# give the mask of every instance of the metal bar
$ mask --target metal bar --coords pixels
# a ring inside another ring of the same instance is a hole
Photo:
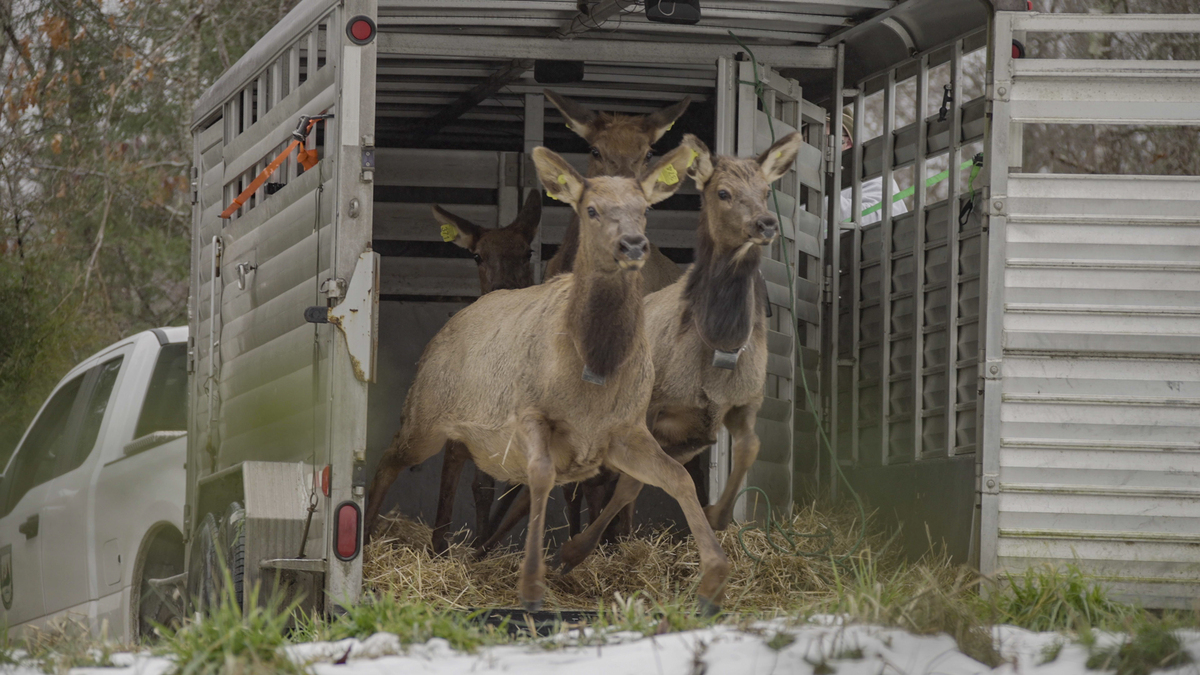
[[[853,296],[852,300],[853,362],[851,400],[852,416],[852,437],[851,460],[853,466],[859,466],[861,413],[860,389],[862,355],[861,336],[862,290],[862,225],[861,182],[863,158],[863,146],[861,139],[864,127],[863,116],[866,110],[860,82],[858,88],[859,93],[854,100],[854,114],[852,136],[851,190],[852,200],[852,272]],[[839,116],[838,134],[833,135],[840,148],[841,143],[840,125],[841,121]],[[838,193],[837,198],[840,206],[841,197]]]
[[[1011,82],[1006,79],[1011,71],[1011,52],[1012,14],[998,13],[993,20],[992,40],[989,51],[989,78],[988,95],[993,111],[987,130],[983,208],[987,226],[981,234],[981,252],[988,256],[981,271],[980,334],[982,356],[980,363],[983,380],[983,398],[976,403],[982,419],[977,429],[976,447],[980,450],[982,467],[980,571],[988,575],[996,570],[998,561],[999,491],[1002,385],[1001,361],[1003,354],[1002,333],[1003,293],[1005,254],[1005,218],[1004,197],[1007,193],[1008,165],[1009,104],[1005,97],[996,96],[998,89],[1011,87]]]
[[[738,73],[739,63],[730,55],[717,58],[716,105],[716,131],[714,152],[719,155],[733,155],[736,148],[738,100]],[[710,448],[709,469],[709,501],[714,504],[724,490],[729,470],[730,438],[728,432],[722,427],[718,434],[717,442]]]
[[[829,255],[822,262],[822,273],[828,266],[829,296],[827,321],[828,349],[825,353],[828,365],[828,407],[829,473],[830,497],[836,501],[838,495],[839,427],[839,393],[841,381],[839,364],[840,346],[841,304],[840,274],[842,229],[841,196],[842,159],[841,126],[844,103],[843,90],[845,71],[845,44],[838,44],[832,95],[828,113],[831,123],[828,131],[821,134],[830,145],[831,166],[824,167],[827,172],[830,220],[827,249]],[[821,443],[817,438],[817,466],[820,467]]]
[[[914,204],[915,216],[913,251],[914,262],[913,343],[914,352],[912,369],[913,403],[912,409],[913,421],[913,459],[920,460],[923,453],[923,417],[924,363],[925,285],[926,243],[925,184],[927,159],[927,131],[926,114],[928,79],[928,55],[921,56],[921,67],[917,75],[916,86],[916,99],[917,149],[914,182]]]
[[[497,36],[472,36],[470,40],[457,41],[454,50],[455,57],[493,59],[544,59],[585,60],[591,62],[677,64],[710,64],[720,57],[733,55],[742,49],[736,44],[637,41],[583,40]],[[832,48],[760,45],[754,48],[756,56],[777,68],[796,68],[821,69],[834,67],[835,52]],[[447,35],[379,33],[377,40],[379,51],[388,55],[445,56]]]
[[[550,37],[558,39],[569,38],[597,27],[612,16],[625,10],[627,4],[633,7],[637,3],[633,0],[601,0],[593,5],[580,4],[583,9],[569,21],[562,25],[551,33]],[[450,23],[458,24],[462,19],[456,16],[450,19]]]
[[[1200,33],[1200,14],[1073,14],[1013,13],[1008,15],[1012,31],[1077,33],[1108,32],[1135,33]]]
[[[524,133],[524,154],[522,168],[521,191],[527,186],[532,188],[527,197],[521,196],[528,199],[541,199],[541,192],[532,167],[531,156],[532,150],[544,143],[544,117],[545,109],[544,94],[525,94]],[[531,243],[534,284],[541,284],[543,275],[542,256],[543,227],[538,227]]]
[[[820,46],[827,47],[844,42],[863,32],[892,18],[899,10],[908,8],[907,3],[901,1],[861,22],[855,25],[836,32],[822,42]]]
[[[433,116],[421,120],[403,133],[418,137],[435,134],[473,108],[482,101],[490,97],[521,76],[533,67],[533,60],[525,59],[523,60],[514,60],[504,67],[494,72],[482,82],[460,96]]]
[[[951,66],[950,85],[951,83],[950,148],[948,156],[948,166],[951,173],[948,185],[947,230],[948,264],[947,280],[948,286],[946,380],[946,447],[947,457],[956,455],[958,414],[957,410],[958,346],[960,229],[958,219],[960,204],[959,181],[961,160],[962,86],[962,69],[963,41],[955,42]]]
[[[893,210],[890,195],[893,176],[894,150],[894,135],[896,83],[894,70],[888,70],[884,92],[883,147],[883,166],[881,192],[883,206],[881,210],[880,237],[881,274],[880,285],[881,328],[882,335],[880,347],[881,353],[880,381],[881,403],[881,449],[880,464],[887,465],[890,452],[890,404],[891,312],[892,268]]]

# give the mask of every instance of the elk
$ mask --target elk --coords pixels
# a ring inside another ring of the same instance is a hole
[[[704,145],[689,172],[702,194],[702,209],[698,225],[695,262],[680,281],[645,298],[645,312],[656,377],[646,420],[656,440],[681,466],[712,445],[722,424],[731,432],[733,465],[726,488],[716,503],[704,510],[713,530],[723,530],[730,522],[735,498],[761,446],[753,427],[763,400],[768,356],[766,283],[760,272],[762,249],[776,238],[780,225],[767,206],[771,183],[791,169],[802,142],[800,133],[792,133],[775,143],[757,159],[712,158]],[[633,475],[621,474],[611,500],[583,533],[568,540],[559,553],[566,574],[595,549],[608,522],[637,498],[643,484]]]
[[[685,143],[634,179],[621,177],[583,178],[554,152],[538,147],[532,153],[540,182],[551,196],[571,206],[580,217],[581,227],[574,272],[525,289],[489,293],[453,316],[426,346],[405,403],[402,426],[381,460],[369,491],[365,526],[370,532],[386,491],[401,471],[434,455],[447,439],[464,443],[477,466],[495,478],[528,485],[532,504],[518,591],[522,604],[530,611],[540,608],[545,590],[544,532],[547,497],[555,484],[585,480],[606,467],[662,488],[679,502],[699,547],[701,566],[699,602],[705,612],[717,609],[730,566],[706,518],[688,473],[661,449],[647,428],[645,416],[654,380],[652,359],[644,328],[641,269],[646,260],[645,211],[675,192],[697,151]]]
[[[481,296],[496,290],[525,288],[533,284],[532,253],[531,245],[541,220],[542,200],[538,191],[531,191],[517,217],[509,225],[499,228],[485,228],[433,204],[431,208],[435,221],[440,224],[443,239],[465,249],[473,255],[479,274]],[[432,538],[433,552],[443,554],[447,548],[446,534],[450,524],[457,485],[465,464],[470,458],[469,451],[458,441],[446,441],[439,497]],[[476,467],[472,484],[472,490],[476,512],[476,541],[481,544],[491,537],[490,514],[495,488],[495,480]]]
[[[647,167],[653,156],[652,145],[660,139],[690,105],[690,97],[649,115],[626,115],[614,113],[597,113],[576,101],[546,88],[544,94],[566,119],[568,127],[590,144],[587,177],[610,176],[635,177]],[[563,486],[567,502],[568,533],[573,537],[581,530],[582,499],[586,499],[593,518],[609,499],[611,486],[616,476],[602,471],[598,476],[580,485]],[[528,514],[530,503],[528,493],[511,493],[515,500],[502,502],[497,509],[498,522],[477,552],[481,557],[497,546],[506,534]],[[669,285],[680,277],[679,267],[651,243],[650,252],[642,273],[644,288],[648,294]],[[562,244],[547,264],[545,274],[546,280],[572,270],[579,243],[579,219],[576,214],[569,222]],[[619,523],[619,533],[626,533],[633,528],[630,514]]]

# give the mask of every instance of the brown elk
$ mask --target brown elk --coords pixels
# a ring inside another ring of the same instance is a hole
[[[688,98],[649,115],[628,115],[613,113],[596,113],[576,101],[546,88],[545,95],[563,115],[569,127],[590,144],[587,177],[610,176],[635,177],[647,167],[653,156],[652,145],[659,140],[687,109],[692,100]],[[600,475],[580,485],[568,485],[563,488],[567,501],[568,532],[572,537],[580,532],[582,500],[586,497],[592,517],[596,516],[609,499],[615,475],[602,471]],[[501,503],[497,510],[498,522],[477,553],[482,556],[498,545],[505,535],[527,515],[530,503],[528,494],[522,489],[511,503]],[[644,292],[650,293],[670,285],[681,275],[679,267],[651,243],[649,256],[642,272]],[[545,267],[547,279],[572,270],[579,242],[579,218],[574,215],[569,223],[561,246]],[[618,532],[625,533],[632,529],[631,513],[619,523]]]
[[[478,269],[481,296],[496,290],[525,288],[533,284],[532,243],[541,219],[542,201],[538,191],[531,191],[517,217],[509,225],[499,228],[485,228],[436,206],[432,206],[433,218],[442,226],[442,238],[472,253]],[[456,441],[446,441],[439,497],[432,538],[433,551],[441,555],[447,548],[446,534],[450,524],[457,484],[470,455],[466,447]],[[476,513],[476,541],[481,544],[491,537],[490,514],[495,488],[495,479],[475,467],[472,489]]]
[[[527,289],[491,292],[452,317],[427,345],[405,403],[402,427],[381,460],[370,489],[365,523],[368,533],[376,520],[383,495],[401,471],[434,455],[448,438],[465,443],[477,465],[493,477],[528,485],[532,505],[519,586],[521,603],[530,610],[540,607],[545,591],[543,546],[547,498],[554,484],[588,479],[605,466],[664,489],[677,500],[698,543],[701,563],[700,599],[703,609],[716,609],[730,566],[697,499],[695,487],[686,471],[657,445],[644,420],[654,380],[651,352],[644,330],[641,273],[649,245],[644,235],[646,208],[672,195],[697,152],[684,144],[634,179],[619,177],[583,178],[556,154],[540,146],[532,153],[540,181],[550,195],[572,206],[581,219],[580,243],[573,273]]]
[[[766,284],[759,270],[763,246],[775,240],[780,226],[768,207],[769,185],[790,170],[803,140],[797,132],[778,141],[757,159],[714,158],[703,148],[689,172],[702,194],[702,209],[697,232],[696,260],[678,283],[646,297],[646,320],[655,369],[655,383],[646,419],[657,442],[682,465],[713,444],[722,424],[731,432],[733,465],[727,486],[717,503],[705,509],[709,524],[718,531],[730,522],[735,497],[760,448],[754,425],[762,403],[768,356]],[[578,564],[595,548],[606,526],[617,513],[635,500],[643,485],[635,476],[621,475],[612,499],[584,532],[568,541],[559,553],[566,572]]]

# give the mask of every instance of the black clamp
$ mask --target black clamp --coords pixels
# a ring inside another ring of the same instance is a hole
[[[292,135],[294,139],[301,142],[305,141],[308,131],[308,126],[311,121],[324,120],[335,118],[333,113],[322,113],[322,114],[311,116],[305,115],[301,115],[296,129]]]
[[[946,120],[952,101],[953,103],[952,88],[951,84],[946,84],[944,87],[943,97],[937,121],[941,122]]]

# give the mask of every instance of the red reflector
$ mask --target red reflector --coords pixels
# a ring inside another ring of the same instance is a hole
[[[327,498],[330,496],[331,482],[331,465],[326,465],[322,470],[320,474],[320,489],[323,495]]]
[[[364,45],[372,41],[374,37],[376,29],[375,23],[371,18],[364,15],[359,15],[351,18],[346,25],[346,33],[351,42],[358,45]]]
[[[365,41],[371,37],[372,31],[372,26],[365,21],[359,20],[360,21],[355,21],[351,27],[351,33],[356,40]]]
[[[335,516],[334,549],[335,555],[344,562],[356,557],[359,551],[360,540],[359,533],[360,518],[361,512],[357,504],[353,502],[344,502],[337,507]]]

